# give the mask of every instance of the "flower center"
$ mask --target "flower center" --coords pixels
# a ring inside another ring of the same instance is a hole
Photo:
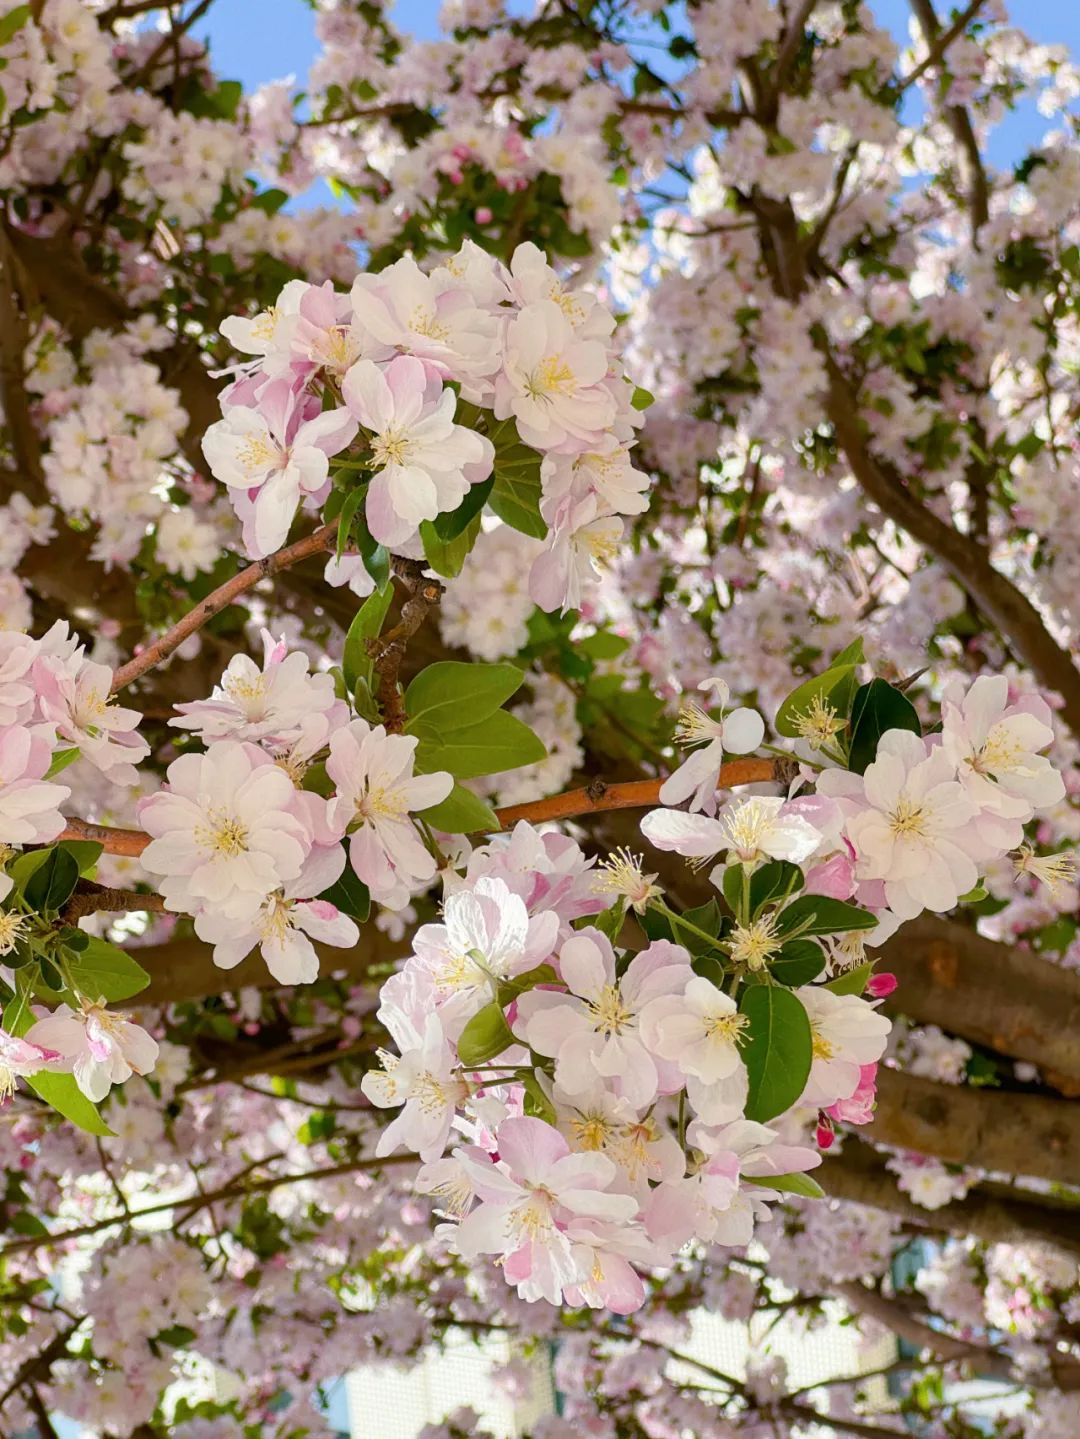
[[[194,830],[196,843],[215,854],[232,858],[248,851],[248,830],[244,824],[222,809],[208,811],[207,822]]]
[[[399,796],[383,787],[374,787],[357,798],[355,813],[357,818],[363,821],[400,820],[406,812],[406,808]]]
[[[618,986],[608,985],[603,987],[597,999],[589,1002],[589,1009],[593,1017],[593,1025],[599,1032],[610,1035],[619,1033],[631,1021],[631,1013],[624,1005]]]
[[[413,311],[409,319],[408,328],[415,334],[443,343],[449,340],[450,333],[449,328],[438,319],[434,311],[428,308],[420,306]]]
[[[722,738],[723,732],[722,724],[713,719],[694,701],[686,700],[681,707],[674,733],[674,739],[680,746],[688,747]]]
[[[743,861],[751,861],[758,857],[762,843],[771,828],[772,820],[771,814],[751,799],[724,818],[724,827],[729,838],[731,846]]]
[[[251,326],[251,337],[260,341],[269,341],[273,339],[280,314],[275,306],[257,315]]]
[[[404,465],[409,453],[410,442],[407,435],[397,429],[390,429],[375,437],[372,444],[373,455],[379,468],[391,465]]]
[[[753,971],[763,968],[770,955],[780,948],[781,942],[776,933],[772,917],[763,917],[744,927],[738,925],[731,934],[731,954],[734,962],[744,964]]]
[[[10,953],[14,948],[18,938],[27,920],[27,916],[11,911],[0,910],[0,955]]]
[[[252,435],[246,438],[237,450],[237,460],[243,470],[249,475],[278,464],[280,460],[280,452],[266,436]]]
[[[835,1045],[823,1036],[817,1027],[812,1026],[812,1054],[814,1059],[829,1061],[835,1056]]]
[[[840,719],[835,709],[822,699],[820,695],[815,694],[807,710],[794,716],[794,723],[800,737],[806,740],[812,749],[817,750],[826,745],[844,726],[844,721]]]
[[[572,393],[575,387],[575,377],[569,364],[559,356],[547,356],[538,367],[526,376],[524,388],[529,397],[535,400],[546,400],[555,395],[566,395]]]
[[[237,676],[225,675],[222,681],[222,687],[230,699],[247,713],[249,717],[255,717],[255,711],[260,710],[266,694],[266,675],[261,675],[252,680]]]
[[[969,758],[968,762],[972,770],[983,775],[1024,771],[1026,767],[1020,764],[1021,748],[1004,727],[1000,725],[996,725],[991,728],[981,749]]]
[[[290,927],[290,914],[293,902],[284,899],[280,892],[271,897],[267,908],[260,921],[260,934],[263,941],[279,944],[283,943]]]
[[[747,1016],[735,1012],[728,1014],[713,1015],[707,1018],[704,1026],[707,1037],[717,1039],[725,1043],[741,1043],[744,1037],[743,1032],[749,1022]]]
[[[577,1147],[589,1151],[601,1151],[610,1137],[612,1127],[601,1114],[583,1114],[581,1117],[571,1122],[570,1128]]]
[[[924,838],[928,831],[928,816],[922,807],[905,798],[900,800],[889,817],[891,832],[898,837]]]

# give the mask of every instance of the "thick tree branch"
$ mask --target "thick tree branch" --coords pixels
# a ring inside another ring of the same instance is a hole
[[[878,1075],[878,1104],[869,1133],[875,1142],[932,1156],[948,1163],[966,1165],[1014,1176],[1029,1176],[1072,1186],[1080,1180],[1080,1104],[1061,1098],[967,1086],[946,1085],[895,1069],[881,1068]]]
[[[830,1153],[816,1175],[830,1196],[882,1210],[923,1231],[959,1236],[972,1235],[987,1243],[1038,1244],[1060,1248],[1080,1257],[1080,1209],[1038,1194],[1002,1197],[979,1184],[963,1198],[932,1210],[917,1205],[902,1191],[878,1152],[848,1135],[842,1153]]]

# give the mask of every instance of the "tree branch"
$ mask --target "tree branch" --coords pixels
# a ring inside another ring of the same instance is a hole
[[[160,637],[147,645],[132,659],[116,670],[113,680],[113,693],[117,693],[172,654],[184,641],[239,597],[253,588],[261,581],[305,559],[333,549],[337,528],[337,522],[321,527],[302,539],[247,567],[215,590]],[[131,850],[114,851],[116,853],[138,853]]]
[[[963,105],[954,104],[944,107],[944,118],[960,149],[970,211],[973,243],[977,249],[978,230],[989,220],[989,186],[979,146],[968,111]],[[936,53],[935,64],[941,57],[948,44],[960,33],[970,16],[961,24],[948,27],[954,32],[946,43],[942,44],[942,31],[932,0],[911,0],[912,7],[931,53]],[[972,16],[981,6],[981,0],[979,4],[969,5]]]

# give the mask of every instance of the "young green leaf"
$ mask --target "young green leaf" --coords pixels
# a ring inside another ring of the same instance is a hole
[[[367,650],[367,641],[379,636],[393,597],[393,588],[388,584],[384,588],[375,590],[364,602],[353,619],[346,636],[343,654],[343,672],[347,693],[353,693],[358,682],[362,679],[370,684],[372,669],[372,661]]]
[[[769,973],[777,981],[793,988],[810,983],[825,969],[825,955],[819,944],[810,939],[797,938],[784,944],[776,956],[769,961]]]
[[[405,732],[425,734],[430,730],[442,738],[455,731],[473,727],[496,711],[519,689],[525,678],[524,671],[515,665],[507,663],[485,664],[451,661],[441,661],[424,667],[410,683],[405,694],[405,705],[408,718]]]
[[[481,832],[497,832],[500,828],[498,819],[491,807],[463,786],[455,784],[448,797],[440,803],[421,812],[423,819],[433,828],[448,834],[467,834]]]
[[[484,1064],[495,1058],[516,1041],[507,1023],[502,1007],[498,1003],[492,1002],[485,1006],[468,1021],[458,1041],[458,1052],[461,1063],[467,1067]]]
[[[805,1087],[812,1061],[812,1032],[805,1008],[791,991],[771,984],[745,987],[739,1003],[740,1012],[746,1016],[745,1043],[741,1052],[748,1072],[749,1088],[745,1117],[764,1124],[795,1104]]]
[[[57,846],[47,851],[43,862],[36,866],[23,886],[23,896],[28,905],[37,912],[59,910],[71,896],[79,880],[79,865],[75,857],[68,851]]]
[[[921,726],[917,712],[909,699],[899,690],[880,679],[876,678],[859,689],[855,695],[851,712],[851,738],[849,754],[849,769],[861,775],[875,759],[880,738],[890,730],[898,729],[921,735]]]
[[[83,995],[93,1003],[103,999],[108,1002],[120,1001],[131,997],[145,989],[150,983],[150,976],[129,953],[104,940],[90,936],[86,945],[78,951],[69,964],[72,981]]]
[[[416,753],[416,766],[423,773],[445,770],[459,780],[501,772],[538,762],[546,757],[547,751],[539,737],[522,721],[502,710],[496,710],[480,722],[434,738],[428,738],[426,729],[422,733]]]
[[[818,1183],[805,1173],[790,1173],[783,1175],[754,1177],[747,1175],[741,1176],[746,1182],[770,1189],[809,1198],[825,1198],[825,1192]]]
[[[798,936],[827,935],[874,928],[879,923],[875,915],[852,904],[826,896],[814,894],[799,896],[778,913],[775,926],[780,935],[791,934],[798,929]]]

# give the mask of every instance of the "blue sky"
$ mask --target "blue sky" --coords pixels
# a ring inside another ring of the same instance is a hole
[[[195,32],[209,36],[219,74],[242,81],[246,89],[291,74],[302,84],[308,67],[318,50],[314,35],[314,14],[304,0],[216,0],[207,20]],[[1039,43],[1065,43],[1074,54],[1080,54],[1080,4],[1075,0],[1011,0],[1011,16]],[[1006,117],[990,139],[990,160],[999,167],[1009,164],[1040,140],[1048,127],[1043,117],[1031,106]],[[438,33],[436,18],[440,0],[397,0],[391,15],[401,30],[433,39]],[[906,42],[909,10],[907,0],[870,0],[871,8],[902,42]],[[938,0],[939,13],[947,14],[949,6]]]

